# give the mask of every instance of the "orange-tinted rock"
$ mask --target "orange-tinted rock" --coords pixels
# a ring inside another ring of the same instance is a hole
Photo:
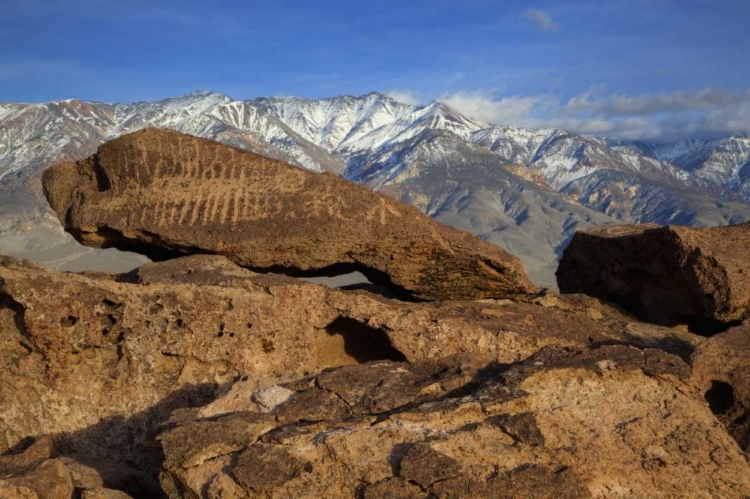
[[[535,291],[517,258],[471,234],[436,223],[417,209],[333,175],[319,175],[219,143],[160,129],[147,129],[112,140],[100,147],[97,154],[82,162],[57,165],[47,170],[43,177],[45,195],[68,231],[84,244],[96,247],[114,247],[136,251],[158,260],[186,253],[218,253],[245,267],[292,272],[305,271],[340,272],[342,268],[362,270],[371,280],[390,283],[418,298],[431,300],[505,297]]]
[[[597,349],[546,349],[515,366],[483,365],[470,356],[416,364],[380,362],[341,367],[284,386],[295,393],[273,411],[254,412],[253,394],[245,391],[235,413],[216,416],[202,410],[159,437],[167,457],[161,475],[162,487],[171,498],[204,493],[204,497],[291,497],[496,498],[741,496],[750,493],[750,469],[743,453],[689,383],[689,368],[681,359],[659,351],[607,345]],[[326,411],[333,396],[344,410]],[[187,442],[186,433],[212,436]]]
[[[152,438],[159,426],[172,412],[207,403],[232,384],[230,392],[199,409],[203,417],[216,417],[249,405],[291,422],[300,414],[309,419],[347,415],[349,403],[357,403],[377,369],[344,378],[322,374],[316,379],[327,403],[313,392],[291,398],[295,390],[276,385],[329,368],[376,360],[426,362],[453,355],[470,356],[475,363],[499,362],[505,364],[521,361],[547,346],[580,348],[618,343],[664,348],[687,359],[699,339],[695,335],[635,321],[590,297],[547,294],[518,301],[500,300],[406,303],[365,292],[332,289],[284,276],[258,274],[234,264],[223,257],[198,255],[147,265],[125,276],[97,274],[79,275],[49,270],[21,260],[0,257],[0,452],[10,451],[28,437],[65,433],[67,451],[54,453],[41,441],[28,451],[37,459],[81,455],[100,464],[103,457],[135,463],[148,470],[160,456]],[[407,402],[420,392],[419,375],[411,375],[411,389],[395,391],[386,382],[363,403],[372,412],[384,412]],[[539,437],[524,419],[501,421],[508,431],[530,441]],[[190,445],[213,439],[212,434],[187,433],[179,440]],[[225,448],[222,443],[192,457],[196,463]],[[253,392],[249,401],[242,393]]]
[[[126,277],[85,276],[58,272],[10,258],[0,259],[0,394],[5,415],[0,420],[0,451],[13,446],[25,437],[80,430],[99,424],[80,437],[99,444],[120,437],[112,427],[122,424],[121,418],[136,418],[127,424],[148,429],[176,407],[204,402],[219,387],[245,377],[258,388],[330,367],[384,359],[417,362],[459,354],[471,354],[502,363],[518,362],[546,346],[579,346],[622,343],[661,348],[688,357],[698,339],[692,335],[634,321],[592,299],[559,298],[549,294],[526,303],[507,301],[405,303],[364,292],[333,289],[281,276],[258,275],[217,256],[194,256],[146,266]],[[279,397],[269,393],[264,405]],[[88,438],[97,430],[102,438]]]
[[[672,226],[639,225],[615,226],[577,232],[563,255],[557,274],[559,287],[562,293],[583,293],[616,302],[652,321],[669,325],[681,323],[693,324],[696,332],[707,334],[715,332],[712,322],[729,323],[745,320],[750,315],[750,224],[711,228],[692,228]]]

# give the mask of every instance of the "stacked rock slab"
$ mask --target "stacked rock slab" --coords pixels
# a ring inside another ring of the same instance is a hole
[[[711,323],[729,324],[739,322],[750,316],[750,259],[747,252],[750,247],[750,223],[725,227],[704,228],[646,225],[631,225],[600,228],[577,232],[563,255],[557,274],[560,291],[564,293],[582,293],[614,301],[650,320],[662,324],[697,323],[697,328],[706,327],[705,333],[711,333]]]
[[[359,268],[373,281],[388,282],[418,298],[430,300],[498,298],[535,291],[518,259],[505,251],[470,234],[437,223],[416,209],[333,175],[320,175],[219,143],[164,130],[150,128],[112,140],[99,148],[97,154],[83,161],[58,165],[45,171],[43,179],[45,195],[67,230],[85,245],[135,250],[157,260],[185,253],[218,253],[245,267],[283,271],[310,271],[339,272]]]

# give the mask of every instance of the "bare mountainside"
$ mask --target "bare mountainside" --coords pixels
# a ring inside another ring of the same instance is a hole
[[[554,285],[553,271],[565,245],[577,229],[616,223],[668,223],[698,226],[730,224],[750,220],[746,138],[734,137],[719,141],[693,141],[687,144],[634,144],[577,135],[563,130],[496,126],[474,120],[437,101],[425,106],[406,105],[379,93],[323,99],[271,97],[240,102],[213,92],[197,92],[180,97],[132,104],[113,104],[69,100],[40,104],[0,103],[0,252],[33,259],[57,268],[76,270],[85,268],[125,270],[143,262],[142,257],[82,248],[64,232],[42,198],[40,186],[41,171],[51,164],[85,158],[108,139],[149,126],[173,129],[191,135],[213,139],[317,172],[333,172],[414,205],[444,223],[473,232],[521,257],[531,277],[542,285]]]

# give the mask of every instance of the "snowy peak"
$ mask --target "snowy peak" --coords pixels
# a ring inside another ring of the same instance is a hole
[[[410,140],[420,135],[426,130],[441,130],[450,132],[465,140],[473,133],[488,125],[467,118],[445,104],[437,101],[420,108],[414,108],[391,122],[376,128],[366,134],[352,135],[339,145],[335,152],[344,157],[351,157],[379,149],[383,147],[392,147],[397,144]]]
[[[489,149],[512,163],[523,165],[528,164],[541,145],[558,130],[549,128],[535,129],[507,126],[494,126],[482,129],[474,133],[469,137],[469,141],[478,145]]]
[[[488,124],[472,120],[461,114],[444,103],[435,100],[434,102],[425,107],[414,112],[414,125],[418,125],[427,128],[450,131],[465,140],[473,133],[489,126]]]
[[[292,97],[268,98],[260,98],[248,102],[264,110],[281,121],[307,140],[331,152],[337,150],[346,141],[354,141],[376,129],[399,118],[413,110],[413,106],[400,103],[382,94],[372,93],[358,97],[346,96],[317,100]]]
[[[140,129],[146,126],[155,126],[167,128],[172,128],[181,121],[206,112],[215,106],[224,103],[232,102],[232,99],[225,95],[206,91],[198,91],[179,97],[168,98],[157,102],[144,102],[122,105],[116,105],[116,120],[118,125],[109,132],[108,136],[116,136]]]

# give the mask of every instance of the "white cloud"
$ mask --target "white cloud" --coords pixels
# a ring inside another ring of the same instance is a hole
[[[483,92],[458,92],[458,93],[442,95],[439,100],[462,113],[472,118],[491,123],[500,124],[512,124],[521,126],[538,127],[543,126],[543,121],[536,117],[552,107],[557,106],[557,101],[551,96],[517,96],[494,98],[491,94]]]
[[[417,94],[410,91],[404,91],[395,90],[387,92],[386,91],[386,95],[390,97],[396,101],[404,104],[415,105],[419,105],[424,104],[424,100],[420,98]]]
[[[439,99],[466,115],[489,123],[530,127],[557,127],[584,134],[605,135],[630,139],[674,139],[692,137],[706,137],[750,132],[750,90],[738,91],[709,88],[661,94],[652,94],[632,96],[605,94],[596,89],[565,100],[549,94],[529,96],[507,96],[499,97],[487,92],[460,92],[443,96]]]
[[[530,21],[535,24],[538,29],[553,32],[559,31],[560,25],[553,20],[552,16],[548,12],[538,9],[528,9],[521,14],[525,19]]]

